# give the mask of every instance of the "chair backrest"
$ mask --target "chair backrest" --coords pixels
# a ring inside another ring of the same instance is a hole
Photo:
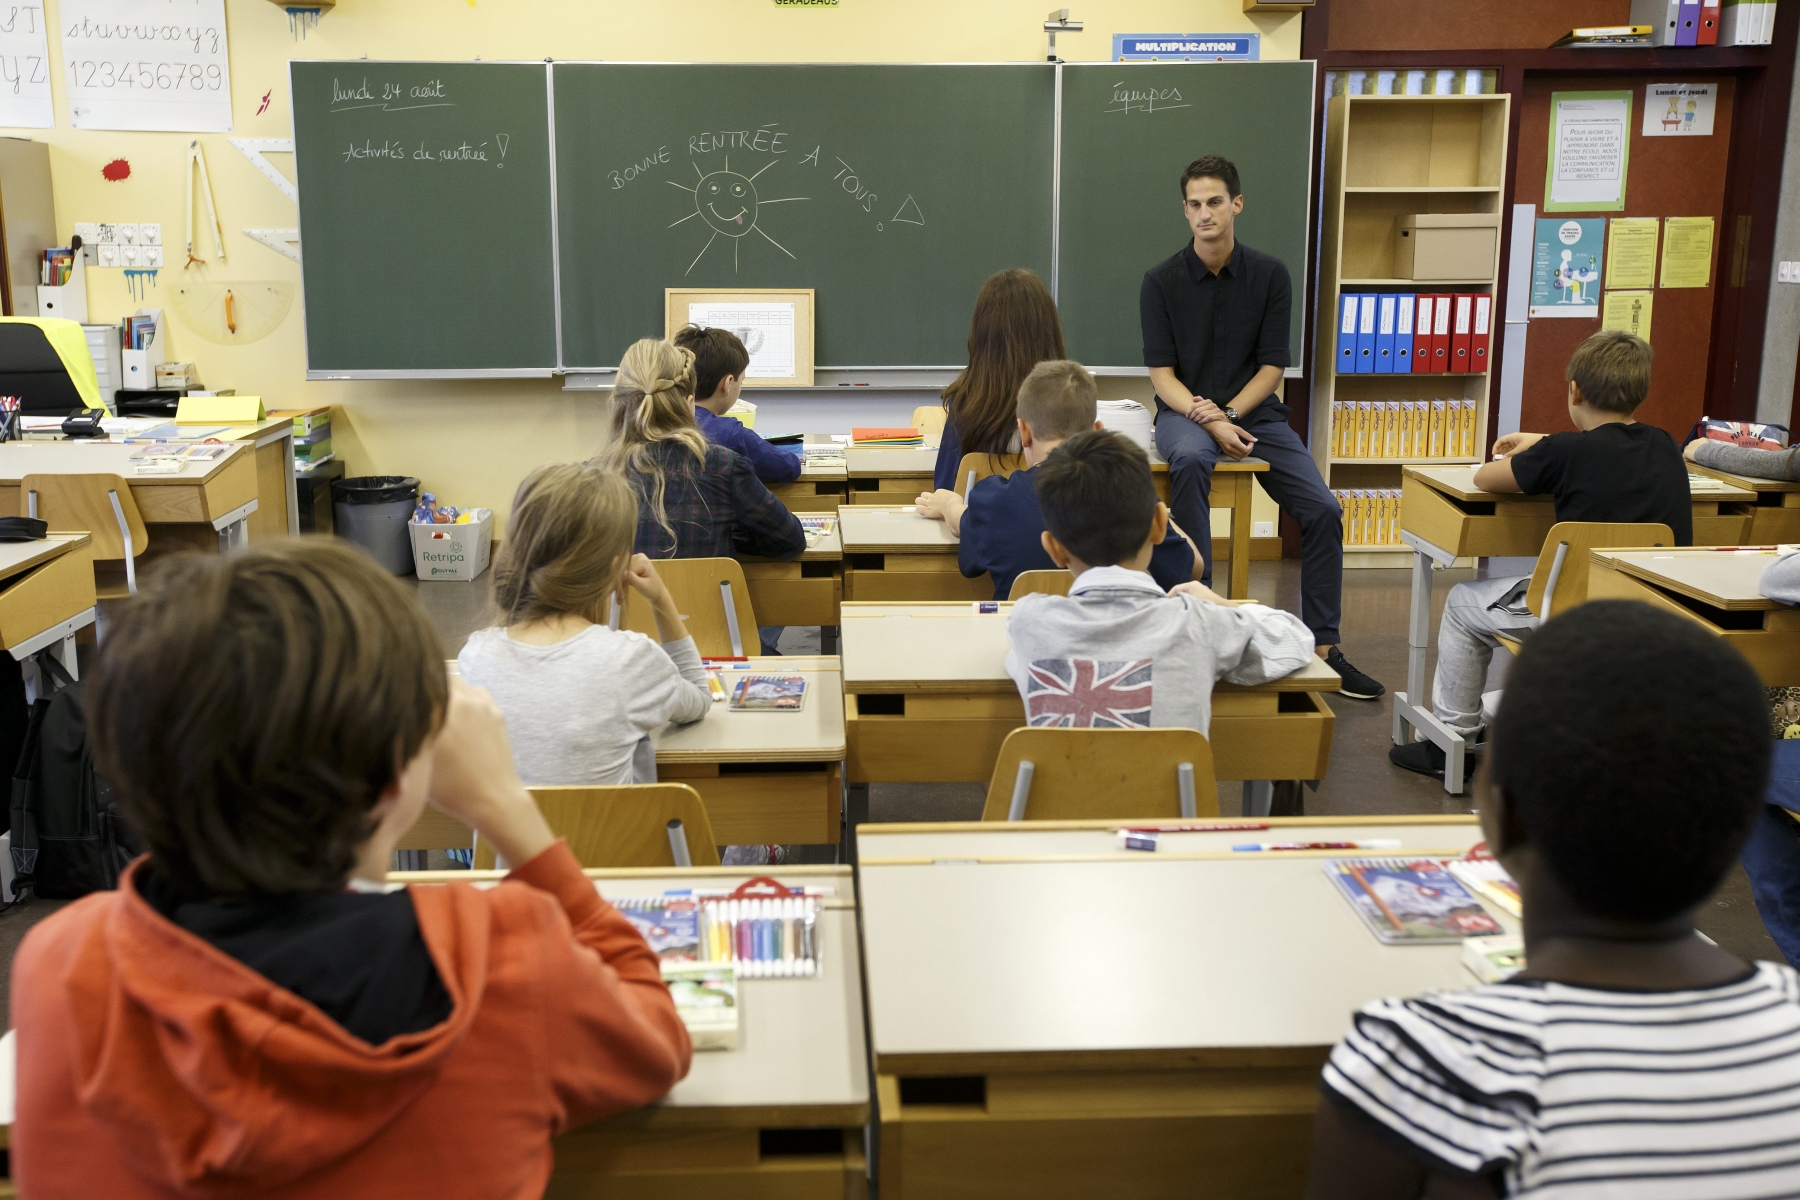
[[[565,839],[581,866],[588,868],[666,868],[676,866],[667,823],[680,820],[692,866],[717,866],[721,862],[708,815],[699,793],[686,784],[660,783],[656,784],[585,787],[543,787],[529,789],[554,834]],[[474,858],[475,869],[490,869],[496,864],[493,844],[477,837]]]
[[[1529,610],[1542,619],[1586,602],[1591,551],[1597,548],[1631,548],[1675,545],[1673,531],[1664,523],[1558,522],[1546,535],[1527,593]],[[1547,592],[1551,603],[1545,605]]]
[[[1006,454],[970,453],[963,456],[958,465],[954,490],[966,500],[973,483],[994,475],[1006,477],[1026,467],[1023,454]]]
[[[125,533],[130,532],[130,557],[142,556],[148,544],[147,530],[126,480],[116,474],[26,474],[21,483],[20,515],[31,515],[34,503],[37,517],[47,522],[51,531],[88,531],[95,560],[121,560],[127,557]]]
[[[1009,820],[1023,789],[1022,820],[1179,818],[1185,816],[1216,817],[1219,811],[1212,753],[1206,737],[1194,729],[1106,729],[1029,727],[1012,730],[1003,744],[991,779],[982,821]],[[1191,765],[1193,813],[1183,812],[1183,765]]]
[[[1026,570],[1015,577],[1008,596],[1008,600],[1016,600],[1026,595],[1036,593],[1056,595],[1068,595],[1075,577],[1068,569]]]
[[[910,424],[919,431],[924,442],[930,446],[938,443],[946,423],[947,413],[941,403],[917,406],[913,411]]]
[[[722,657],[760,654],[760,645],[756,619],[741,563],[728,558],[657,559],[655,568],[670,590],[702,656]],[[648,602],[636,592],[630,593],[622,627],[657,637],[654,613]],[[723,584],[728,586],[732,608],[727,609]],[[737,637],[734,644],[731,619],[735,619]]]

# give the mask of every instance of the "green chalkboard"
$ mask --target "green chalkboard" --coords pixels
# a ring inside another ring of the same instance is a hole
[[[1142,367],[1138,298],[1143,273],[1190,241],[1177,184],[1184,166],[1205,154],[1222,154],[1237,164],[1246,204],[1235,225],[1239,240],[1281,258],[1289,267],[1294,296],[1290,332],[1291,363],[1300,366],[1311,175],[1312,62],[1165,64],[1067,64],[1063,69],[1061,116],[1061,192],[1058,297],[1071,354],[1091,365]]]
[[[564,363],[571,369],[614,365],[631,340],[663,334],[665,287],[815,288],[815,360],[819,366],[955,365],[965,361],[968,320],[979,285],[995,270],[1024,266],[1050,277],[1055,70],[1047,65],[652,65],[556,64],[555,127]]]
[[[525,372],[556,367],[547,75],[544,64],[297,62],[291,64],[309,373]]]

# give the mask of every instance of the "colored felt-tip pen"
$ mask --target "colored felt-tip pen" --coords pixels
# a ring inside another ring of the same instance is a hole
[[[1234,852],[1298,851],[1325,850],[1382,850],[1399,849],[1402,844],[1400,839],[1376,838],[1341,841],[1285,842],[1269,842],[1236,844],[1232,848]]]

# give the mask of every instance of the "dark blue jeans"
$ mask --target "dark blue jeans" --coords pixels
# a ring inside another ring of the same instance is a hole
[[[1321,646],[1339,643],[1343,560],[1341,508],[1323,480],[1306,446],[1287,423],[1287,408],[1271,398],[1247,414],[1240,426],[1257,439],[1251,455],[1269,463],[1270,470],[1257,476],[1265,491],[1298,523],[1302,536],[1301,617]],[[1209,497],[1212,472],[1222,453],[1213,437],[1202,427],[1159,402],[1155,425],[1156,446],[1170,467],[1171,509],[1175,522],[1195,540],[1205,560],[1204,582],[1210,584],[1213,565]]]
[[[1800,825],[1782,808],[1770,804],[1764,807],[1742,852],[1741,860],[1752,886],[1755,904],[1768,932],[1790,965],[1800,965]]]

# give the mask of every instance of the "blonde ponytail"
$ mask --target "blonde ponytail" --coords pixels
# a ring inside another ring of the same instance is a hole
[[[675,542],[676,535],[665,509],[666,475],[655,451],[659,442],[674,441],[689,450],[699,468],[704,469],[707,444],[691,413],[695,379],[694,354],[665,340],[645,338],[634,343],[622,356],[613,392],[612,441],[592,460],[598,465],[624,472],[649,493],[645,498],[658,525]]]

